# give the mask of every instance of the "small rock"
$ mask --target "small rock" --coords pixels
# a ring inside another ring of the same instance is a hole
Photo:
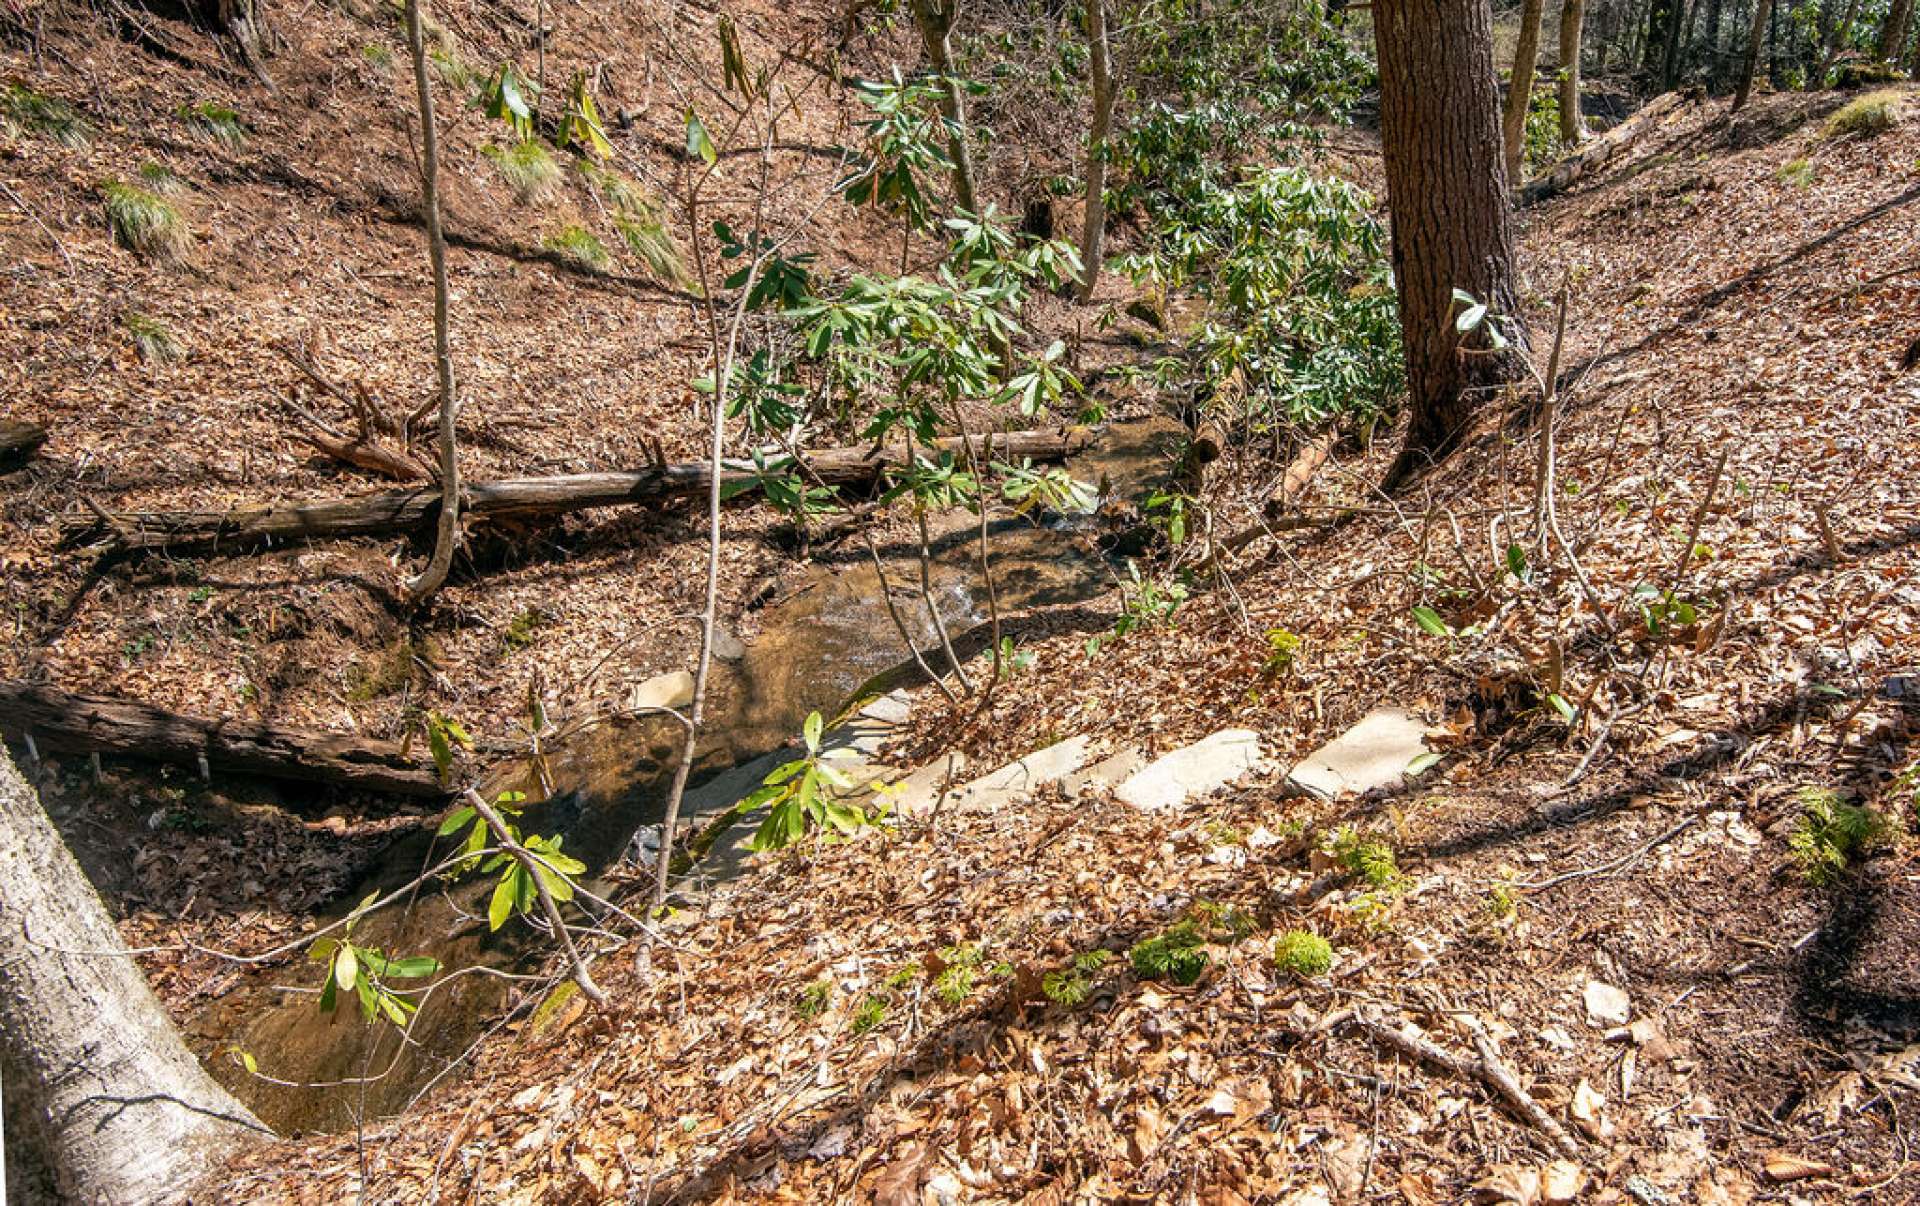
[[[1426,753],[1427,728],[1405,709],[1391,707],[1374,710],[1354,726],[1304,759],[1288,775],[1289,783],[1295,790],[1324,799],[1334,799],[1345,793],[1359,794],[1400,784],[1411,763]]]
[[[692,702],[694,691],[694,676],[688,671],[675,671],[653,677],[635,687],[629,704],[635,710],[685,707]]]
[[[1625,991],[1595,979],[1589,979],[1583,993],[1586,1010],[1590,1021],[1597,1026],[1616,1026],[1626,1024],[1631,1015],[1631,999]]]
[[[1243,729],[1227,729],[1159,758],[1121,783],[1115,794],[1122,801],[1145,812],[1178,807],[1195,796],[1208,794],[1237,780],[1261,764],[1259,734]]]

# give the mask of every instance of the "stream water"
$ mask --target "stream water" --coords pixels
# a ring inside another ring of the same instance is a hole
[[[229,1059],[214,1060],[213,1071],[279,1134],[349,1129],[357,1122],[402,1111],[417,1096],[454,1072],[506,1003],[510,980],[471,970],[447,982],[426,999],[405,1040],[391,1025],[366,1025],[347,1002],[331,1017],[318,1011],[316,965],[300,965],[263,972],[211,1004],[188,1028],[202,1051],[238,1046],[279,1084],[245,1073]],[[900,664],[909,655],[881,594],[880,580],[862,543],[845,540],[766,610],[758,638],[735,660],[717,663],[694,783],[779,747],[794,736],[809,711],[830,713],[873,676]],[[670,719],[617,719],[589,728],[547,754],[545,788],[530,765],[509,769],[489,786],[519,788],[530,800],[522,827],[529,833],[565,833],[564,848],[597,875],[621,856],[638,829],[657,824],[682,731]],[[432,954],[448,969],[513,969],[530,943],[525,925],[489,933],[475,889],[423,890],[355,925],[355,941],[396,955]],[[1112,587],[1112,568],[1083,541],[1062,530],[1069,521],[996,520],[989,544],[999,605],[1003,611],[1092,598]],[[1182,437],[1180,426],[1162,417],[1114,424],[1068,465],[1074,476],[1089,483],[1105,480],[1116,497],[1131,497],[1163,472]],[[977,520],[957,515],[935,530],[931,591],[950,630],[961,630],[987,617],[984,584],[977,563]],[[882,549],[897,608],[923,652],[936,646],[918,591],[915,549]],[[358,900],[374,889],[405,884],[444,853],[425,832],[397,841],[380,870],[348,899]]]

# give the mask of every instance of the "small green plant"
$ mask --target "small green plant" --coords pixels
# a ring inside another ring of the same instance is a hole
[[[561,175],[559,164],[542,142],[529,137],[504,147],[488,145],[480,152],[493,163],[500,176],[508,185],[517,203],[524,206],[536,205],[547,197],[558,183]]]
[[[489,928],[497,932],[513,915],[529,915],[539,903],[539,889],[543,886],[557,905],[574,899],[574,877],[586,872],[585,864],[561,852],[564,835],[524,836],[511,818],[519,816],[526,793],[511,791],[501,793],[493,806],[504,822],[508,837],[533,856],[533,874],[513,853],[500,849],[478,866],[482,874],[500,874],[488,907]],[[457,871],[464,871],[474,864],[497,836],[472,805],[454,810],[439,826],[435,836],[446,837],[467,830],[464,846],[466,856]]]
[[[111,179],[100,186],[109,228],[116,242],[144,258],[163,261],[176,259],[184,253],[191,239],[177,209],[152,191]]]
[[[811,1020],[818,1017],[825,1012],[833,989],[832,979],[823,979],[808,985],[797,993],[793,1003],[793,1012],[802,1020]]]
[[[1781,183],[1803,188],[1809,186],[1815,178],[1814,166],[1809,158],[1801,157],[1782,164],[1776,171],[1775,176]]]
[[[1276,627],[1267,630],[1265,635],[1269,650],[1262,666],[1262,674],[1269,678],[1283,677],[1294,668],[1304,644],[1300,637],[1283,628]]]
[[[1188,587],[1177,579],[1163,583],[1152,578],[1143,578],[1134,562],[1130,559],[1127,563],[1127,578],[1122,581],[1122,614],[1116,622],[1115,637],[1124,637],[1136,629],[1172,624],[1175,613],[1188,597]]]
[[[474,750],[474,744],[470,735],[459,721],[436,710],[428,710],[419,722],[428,743],[429,751],[442,784],[449,782],[456,749]],[[512,792],[500,797],[505,801]],[[462,810],[471,816],[471,808]]]
[[[1871,809],[1846,803],[1833,790],[1821,788],[1802,788],[1798,795],[1804,812],[1787,838],[1789,851],[1807,881],[1817,886],[1825,886],[1837,880],[1858,856],[1881,840],[1887,833],[1886,821]]]
[[[157,194],[172,195],[185,190],[185,184],[177,174],[164,165],[150,161],[142,163],[137,170],[142,186]]]
[[[544,239],[542,246],[562,259],[583,270],[595,273],[605,272],[612,262],[607,249],[600,239],[578,224],[570,224],[558,232]]]
[[[1700,619],[1700,605],[1677,594],[1671,590],[1663,590],[1648,584],[1641,584],[1632,590],[1632,598],[1638,607],[1648,634],[1657,637],[1671,635],[1674,630],[1691,626]]]
[[[1524,130],[1524,160],[1528,174],[1536,173],[1553,164],[1564,150],[1561,134],[1561,119],[1557,81],[1549,81],[1546,86],[1536,87],[1531,95]]]
[[[151,631],[142,631],[123,644],[123,657],[126,661],[131,662],[153,649],[157,642],[157,635]]]
[[[1896,90],[1886,89],[1866,94],[1853,100],[1835,112],[1828,120],[1824,133],[1830,138],[1848,136],[1872,137],[1889,131],[1898,123],[1903,94]]]
[[[383,74],[391,70],[394,59],[392,51],[386,46],[374,42],[361,47],[362,58],[377,71]]]
[[[945,966],[933,983],[933,994],[948,1006],[958,1006],[969,996],[975,986],[982,961],[982,952],[976,944],[964,943],[939,951],[939,958]]]
[[[183,105],[175,112],[199,138],[228,149],[239,149],[247,140],[247,132],[237,112],[210,100],[193,105]]]
[[[92,127],[65,101],[45,95],[19,84],[10,84],[0,91],[0,130],[9,133],[16,130],[72,148],[82,147],[90,142]]]
[[[769,813],[748,843],[751,850],[763,851],[783,848],[800,839],[810,827],[816,831],[849,835],[879,819],[859,807],[842,802],[839,793],[853,790],[853,780],[831,763],[846,751],[821,749],[823,718],[817,710],[809,715],[802,729],[807,752],[802,757],[777,767],[764,778],[762,786],[735,806],[741,815],[767,805]]]
[[[1504,922],[1516,917],[1518,909],[1518,901],[1513,887],[1510,883],[1502,881],[1495,884],[1490,890],[1484,907],[1490,918],[1496,922]]]
[[[380,949],[355,943],[352,939],[353,926],[378,897],[377,892],[366,897],[349,918],[339,938],[321,938],[309,948],[309,958],[326,966],[326,976],[318,1001],[322,1012],[332,1013],[336,1009],[341,992],[352,992],[357,996],[364,1020],[371,1020],[381,1014],[397,1026],[405,1027],[419,1006],[388,986],[387,980],[418,979],[438,974],[442,965],[430,956],[391,958]],[[251,1072],[251,1056],[245,1058]]]
[[[1372,889],[1387,891],[1396,890],[1404,884],[1392,846],[1380,839],[1364,837],[1351,826],[1342,826],[1331,834],[1325,850],[1336,864]]]
[[[1034,665],[1036,655],[1030,650],[1017,648],[1011,636],[1003,636],[999,647],[1001,674],[1002,678],[1012,678],[1030,669]]]
[[[1333,962],[1333,950],[1330,943],[1323,937],[1303,930],[1290,930],[1281,934],[1275,942],[1273,953],[1274,963],[1283,970],[1304,977],[1318,977],[1330,970]]]
[[[1078,1007],[1091,996],[1094,976],[1110,962],[1113,954],[1103,948],[1076,954],[1068,967],[1045,974],[1042,979],[1042,993],[1048,1000],[1068,1008]]]
[[[1216,847],[1237,846],[1245,840],[1244,834],[1236,827],[1222,820],[1214,819],[1207,821],[1202,831],[1208,843]]]
[[[1220,938],[1228,942],[1238,942],[1254,932],[1255,923],[1251,916],[1236,906],[1203,899],[1194,902],[1188,913],[1189,919],[1199,926],[1203,935]]]
[[[516,652],[530,646],[535,642],[538,630],[551,622],[551,617],[538,606],[530,606],[517,613],[502,633],[501,644],[508,653]]]
[[[440,80],[457,93],[471,96],[484,82],[479,74],[453,50],[449,48],[431,49],[428,54],[430,66]]]
[[[1209,957],[1204,949],[1205,937],[1197,923],[1189,919],[1178,922],[1161,934],[1142,941],[1131,948],[1129,956],[1135,974],[1143,979],[1166,979],[1181,985],[1190,985],[1196,982],[1208,967]]]
[[[532,108],[526,96],[535,90],[533,82],[525,78],[512,62],[505,62],[479,85],[474,102],[489,117],[504,121],[523,143],[532,140],[535,134]]]
[[[181,358],[183,350],[168,327],[158,319],[138,311],[126,311],[121,318],[121,323],[134,343],[137,354],[142,362],[152,364],[164,364],[173,362]]]
[[[888,1011],[888,1002],[882,997],[876,995],[867,997],[856,1011],[851,1020],[851,1029],[854,1034],[859,1035],[867,1033],[878,1027],[885,1021]]]

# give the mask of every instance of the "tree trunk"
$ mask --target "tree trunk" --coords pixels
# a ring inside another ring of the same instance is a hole
[[[443,504],[439,509],[438,526],[433,556],[421,573],[406,584],[407,592],[416,601],[426,599],[439,590],[448,576],[458,538],[461,493],[455,428],[459,409],[451,360],[449,326],[449,293],[446,262],[446,247],[438,195],[438,150],[434,110],[420,7],[426,0],[407,0],[406,13],[422,136],[420,166],[422,205],[427,228],[434,303],[435,358],[439,392],[438,444]]]
[[[1538,46],[1544,5],[1543,0],[1523,0],[1518,35],[1504,111],[1503,126],[1506,174],[1510,183],[1523,179],[1523,165],[1526,141],[1526,127],[1538,54]]]
[[[274,777],[337,784],[368,791],[434,798],[447,794],[433,767],[421,758],[404,753],[397,743],[313,730],[178,714],[129,700],[93,695],[71,694],[51,687],[0,681],[0,732],[19,739],[30,737],[38,747],[131,755],[192,766],[222,767]]]
[[[1085,207],[1081,254],[1083,273],[1079,294],[1082,301],[1091,300],[1101,271],[1106,220],[1104,193],[1109,139],[1111,134],[1114,96],[1105,6],[1105,0],[1089,0],[1090,71],[1093,96],[1092,122],[1088,146],[1085,191]]]
[[[1882,61],[1897,65],[1900,61],[1912,12],[1913,0],[1893,0],[1884,24],[1877,50],[1877,57]]]
[[[1768,29],[1772,0],[1756,0],[1743,65],[1731,106],[1731,111],[1738,111],[1747,103],[1758,67],[1761,48]]]
[[[1563,0],[1559,28],[1559,56],[1561,72],[1559,83],[1559,103],[1562,141],[1569,147],[1577,146],[1586,136],[1586,127],[1581,106],[1581,65],[1582,33],[1586,0]]]
[[[229,511],[119,513],[103,517],[77,516],[64,526],[63,539],[71,545],[106,538],[117,550],[215,551],[267,543],[389,534],[417,530],[436,515],[442,492],[431,486],[352,497]],[[643,470],[567,475],[473,483],[467,491],[466,512],[474,516],[552,516],[590,508],[663,501],[706,491],[712,477],[707,462],[663,463]],[[806,455],[810,474],[835,487],[873,483],[887,466],[903,463],[905,449],[858,446],[822,450]],[[1087,446],[1089,435],[1083,428],[993,433],[985,437],[991,455],[1007,459],[1058,460]],[[723,484],[729,494],[754,487],[762,478],[753,465],[734,462],[723,466]],[[964,452],[964,440],[952,436],[934,442],[934,451]]]
[[[1392,231],[1392,262],[1398,284],[1411,413],[1406,443],[1386,480],[1398,485],[1420,467],[1452,450],[1464,436],[1483,392],[1512,379],[1519,364],[1513,350],[1499,355],[1488,348],[1486,326],[1464,339],[1455,330],[1454,289],[1464,290],[1510,320],[1510,336],[1519,350],[1526,344],[1514,279],[1512,234],[1491,50],[1491,20],[1487,0],[1376,0],[1374,16],[1381,89],[1381,127]]]
[[[1694,15],[1696,6],[1689,5],[1686,0],[1674,0],[1663,58],[1661,78],[1663,91],[1670,91],[1675,88],[1684,67],[1684,52],[1687,31]]]
[[[953,181],[956,205],[961,210],[974,214],[979,212],[971,154],[963,91],[953,69],[950,34],[957,13],[952,0],[944,4],[937,0],[910,0],[913,17],[922,39],[924,51],[934,72],[941,77],[943,114],[949,123],[949,154],[953,164]]]
[[[110,916],[5,750],[0,748],[0,974],[0,1041],[8,1115],[7,1159],[24,1169],[31,1150],[65,1201],[147,1203],[175,1200],[239,1143],[268,1133],[247,1109],[216,1084],[181,1040],[132,958],[108,954],[124,945]]]

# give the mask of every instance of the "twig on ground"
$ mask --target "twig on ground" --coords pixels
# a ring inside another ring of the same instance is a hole
[[[1558,875],[1542,881],[1513,883],[1511,888],[1530,893],[1542,892],[1561,884],[1584,878],[1606,875],[1625,867],[1659,846],[1671,840],[1698,822],[1699,815],[1694,813],[1651,840],[1622,856],[1603,864]]]

